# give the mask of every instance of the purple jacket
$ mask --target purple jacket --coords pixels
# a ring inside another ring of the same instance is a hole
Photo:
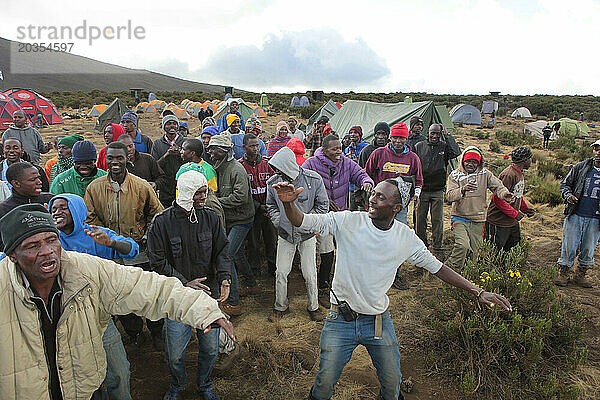
[[[366,183],[374,184],[373,181],[361,167],[356,163],[342,154],[339,161],[335,163],[326,157],[323,153],[322,148],[318,148],[313,156],[308,159],[301,167],[317,172],[322,177],[329,199],[336,203],[340,211],[347,209],[348,196],[350,182],[359,188]]]

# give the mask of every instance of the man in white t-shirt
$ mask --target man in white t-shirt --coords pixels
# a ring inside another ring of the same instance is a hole
[[[401,376],[398,343],[388,309],[389,301],[386,293],[392,285],[398,266],[405,261],[426,269],[447,283],[471,292],[478,301],[491,307],[497,305],[508,311],[512,311],[510,303],[502,296],[484,291],[436,259],[412,230],[404,224],[394,220],[394,216],[410,202],[410,185],[401,180],[389,179],[379,183],[369,196],[369,212],[332,212],[325,214],[303,214],[294,203],[304,188],[295,189],[292,184],[280,183],[273,185],[289,220],[294,226],[316,233],[334,236],[338,249],[330,299],[332,304],[320,337],[320,365],[309,399],[330,399],[337,382],[354,349],[361,343],[367,348],[377,372],[381,387],[381,398],[388,400],[402,398],[400,391]]]

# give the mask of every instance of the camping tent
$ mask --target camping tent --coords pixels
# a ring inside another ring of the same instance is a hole
[[[322,115],[324,115],[330,118],[337,113],[339,109],[334,101],[330,99],[327,103],[326,103],[309,118],[307,125],[307,134],[311,133],[313,125]]]
[[[532,118],[532,115],[528,108],[524,107],[519,107],[512,112],[511,117],[516,118]]]
[[[262,109],[263,108],[267,107],[270,105],[269,100],[266,94],[263,93],[260,98],[260,102],[259,103]]]
[[[154,112],[158,111],[149,103],[147,102],[141,102],[135,107],[135,111],[138,113],[145,113]]]
[[[12,116],[15,111],[20,110],[24,112],[20,106],[10,97],[0,93],[0,129],[7,129],[13,121],[13,117]],[[26,119],[30,122],[27,114],[25,112]]]
[[[112,123],[119,124],[124,113],[128,110],[126,106],[119,98],[115,98],[115,100],[105,109],[103,113],[98,116],[95,127],[95,132],[102,132],[104,128],[108,123]]]
[[[451,121],[454,123],[461,123],[473,125],[481,125],[481,114],[479,110],[473,106],[466,104],[458,104],[454,106],[450,112]]]
[[[152,100],[148,103],[157,111],[162,111],[167,105],[166,101],[155,99],[153,100]]]
[[[63,123],[57,109],[52,101],[31,90],[23,89],[9,89],[3,93],[7,96],[12,97],[15,101],[29,116],[33,120],[36,115],[41,115],[46,124],[59,124]]]
[[[483,114],[491,114],[492,112],[497,113],[498,109],[498,103],[495,101],[483,101],[481,112]]]
[[[404,102],[405,103],[412,103],[413,101],[412,97],[407,95],[406,97],[405,95]]]
[[[157,98],[156,94],[154,93],[149,93],[148,98],[148,100],[149,104],[152,100],[156,100]]]
[[[453,135],[455,132],[454,126],[447,108],[445,105],[438,105],[440,106],[435,106],[435,108],[441,120],[442,125],[445,127],[448,132],[449,133]]]
[[[295,107],[300,106],[300,101],[298,97],[297,96],[293,96],[292,101],[291,99],[290,107]]]
[[[300,101],[300,106],[304,107],[309,106],[310,106],[310,102],[307,96],[302,96],[299,101]]]
[[[216,110],[213,116],[216,122],[221,118],[229,111],[229,104],[234,101],[238,102],[239,107],[238,111],[242,116],[243,121],[247,121],[250,116],[256,112],[250,105],[240,98],[231,98],[221,103]]]
[[[108,106],[105,104],[97,104],[92,107],[90,111],[87,115],[90,116],[96,116],[96,117],[102,114],[102,113]]]
[[[533,122],[524,123],[524,132],[532,135],[539,139],[543,140],[543,134],[542,130],[546,125],[548,121],[541,120]],[[549,139],[554,140],[558,139],[558,136],[554,128]]]
[[[566,135],[575,136],[589,136],[591,131],[587,124],[581,121],[577,121],[569,118],[562,118],[557,121],[551,121],[550,124],[553,128],[557,132],[558,136]]]
[[[330,124],[333,130],[341,134],[348,132],[351,127],[355,125],[360,125],[363,129],[363,138],[366,142],[373,138],[375,125],[381,121],[387,122],[391,126],[399,122],[404,122],[408,124],[411,117],[416,116],[423,118],[424,125],[423,130],[426,133],[432,123],[440,123],[444,125],[448,131],[453,130],[453,125],[446,125],[438,110],[434,105],[432,101],[428,101],[412,103],[379,103],[355,100],[347,100],[337,113],[330,118]]]
[[[254,115],[255,113],[258,117],[259,118],[263,118],[267,116],[266,114],[261,107],[256,103],[247,103],[254,111]]]

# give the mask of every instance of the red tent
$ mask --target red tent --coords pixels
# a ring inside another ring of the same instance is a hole
[[[52,101],[31,90],[23,89],[10,89],[3,93],[13,98],[18,105],[29,115],[32,120],[36,119],[37,114],[41,114],[46,124],[59,124],[63,123],[57,109],[52,102]]]
[[[13,120],[12,115],[16,110],[22,110],[20,106],[10,97],[0,93],[0,129],[4,130],[8,128],[10,124]]]

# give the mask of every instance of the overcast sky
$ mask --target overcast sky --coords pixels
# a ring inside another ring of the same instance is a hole
[[[350,91],[397,92],[417,91],[460,94],[487,94],[491,89],[512,94],[600,94],[597,41],[600,36],[600,0],[406,0],[284,1],[280,0],[140,1],[106,0],[99,2],[29,0],[25,8],[22,1],[8,0],[0,17],[0,37],[18,40],[18,26],[80,26],[85,18],[87,24],[101,27],[131,24],[145,28],[145,39],[97,40],[91,45],[86,41],[74,40],[73,53],[128,67],[146,69],[201,82],[224,84],[255,91],[286,92],[319,89],[342,92]]]

